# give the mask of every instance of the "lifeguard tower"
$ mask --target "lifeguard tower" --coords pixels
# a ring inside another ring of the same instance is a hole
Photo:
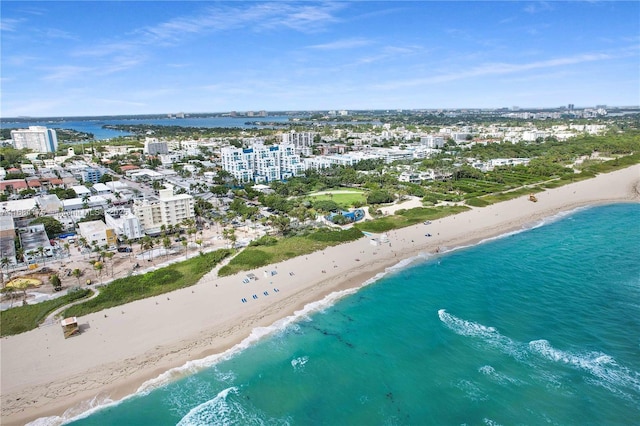
[[[65,339],[80,333],[80,329],[76,317],[64,318],[66,319],[61,320],[61,324],[63,331]]]

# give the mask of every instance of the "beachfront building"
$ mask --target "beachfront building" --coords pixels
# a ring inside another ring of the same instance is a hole
[[[58,145],[57,135],[55,129],[50,129],[43,126],[29,126],[29,129],[17,129],[11,131],[11,137],[13,145],[17,149],[29,149],[37,153],[56,152]]]
[[[254,182],[267,182],[285,179],[304,173],[305,167],[293,144],[265,145],[260,141],[255,141],[251,148],[245,149],[229,146],[221,148],[221,159],[223,169],[231,174],[241,183]]]
[[[193,196],[186,194],[173,195],[173,186],[172,188],[160,190],[158,198],[152,197],[142,200],[136,200],[133,205],[133,212],[138,218],[143,228],[146,233],[158,233],[162,225],[177,225],[186,219],[195,219],[194,202]]]
[[[106,246],[110,248],[116,246],[117,242],[117,236],[114,230],[106,225],[103,221],[99,220],[95,220],[97,221],[82,222],[78,224],[79,236],[84,237],[88,245],[102,247]]]
[[[138,217],[128,208],[113,208],[105,211],[105,223],[107,227],[113,229],[119,239],[125,237],[130,240],[135,240],[144,237],[144,229]]]
[[[14,240],[16,235],[13,217],[6,215],[0,215],[0,259],[7,258],[10,264],[16,264],[16,257]]]
[[[34,224],[24,228],[20,228],[19,233],[20,243],[24,253],[24,258],[27,263],[33,263],[44,256],[50,257],[53,256],[53,248],[47,235],[43,224]]]

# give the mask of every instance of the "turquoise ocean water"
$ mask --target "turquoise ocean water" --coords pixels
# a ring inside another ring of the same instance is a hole
[[[640,204],[616,204],[574,211],[548,220],[541,226],[400,267],[358,291],[299,318],[252,345],[220,358],[196,373],[95,412],[72,425],[446,425],[546,424],[563,425],[628,425],[640,423]]]

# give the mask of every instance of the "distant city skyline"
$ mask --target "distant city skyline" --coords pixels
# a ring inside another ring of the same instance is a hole
[[[554,108],[573,103],[577,108],[599,106],[638,106],[640,102],[640,2],[434,2],[430,1],[292,2],[180,2],[158,1],[134,2],[55,2],[2,1],[1,42],[0,117],[54,117],[262,111],[375,110],[457,108]]]

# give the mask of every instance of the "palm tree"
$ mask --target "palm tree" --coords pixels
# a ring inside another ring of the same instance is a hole
[[[152,238],[150,236],[146,235],[141,241],[141,248],[144,250],[148,250],[149,255],[149,259],[151,259],[151,250],[154,246],[154,242]]]
[[[185,258],[188,258],[188,244],[187,240],[183,238],[181,241],[182,244],[185,249]]]
[[[37,249],[37,251],[39,255],[43,262],[43,264],[47,262],[45,260],[44,257],[44,251],[45,251],[43,247],[41,246],[40,245]]]
[[[113,268],[113,260],[112,260],[115,254],[116,253],[111,252],[107,252],[103,255],[105,259],[108,259],[111,266],[111,275],[113,278],[114,273]]]
[[[94,268],[98,274],[98,275],[100,279],[100,283],[102,284],[101,277],[101,273],[104,266],[104,265],[102,262],[96,261],[93,265]]]
[[[24,249],[21,247],[16,250],[16,261],[19,263],[24,261]]]
[[[122,236],[121,240],[122,244],[127,245],[128,245],[131,250],[128,254],[129,258],[131,255],[132,250],[131,243],[131,242],[127,236],[125,235],[126,236]]]
[[[79,286],[79,281],[81,274],[82,276],[82,271],[80,269],[76,268],[71,273],[77,280]]]
[[[165,257],[168,257],[168,251],[171,246],[171,241],[169,237],[167,236],[165,236],[162,241],[164,249],[165,249]]]

